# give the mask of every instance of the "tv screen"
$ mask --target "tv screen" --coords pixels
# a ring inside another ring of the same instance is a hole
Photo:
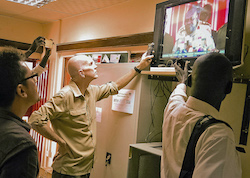
[[[170,0],[156,5],[156,9],[155,26],[154,31],[155,57],[151,66],[170,66],[177,59],[190,60],[191,66],[197,57],[210,52],[218,52],[226,55],[230,60],[234,66],[241,64],[242,50],[244,25],[245,13],[245,0]]]

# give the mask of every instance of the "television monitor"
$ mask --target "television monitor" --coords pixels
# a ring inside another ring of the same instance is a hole
[[[171,66],[176,59],[190,60],[191,67],[197,57],[210,52],[218,52],[226,55],[234,66],[242,65],[242,58],[245,16],[246,0],[169,0],[156,5],[156,10],[154,32],[154,46],[155,56],[150,67]]]

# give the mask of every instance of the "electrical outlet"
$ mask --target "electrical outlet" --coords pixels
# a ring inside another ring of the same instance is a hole
[[[109,164],[111,164],[111,153],[107,152],[106,154],[106,158],[105,165],[106,166]]]

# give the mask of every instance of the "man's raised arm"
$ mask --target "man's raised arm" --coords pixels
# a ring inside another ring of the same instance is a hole
[[[155,56],[151,55],[148,55],[147,57],[147,52],[145,52],[142,56],[140,63],[133,69],[129,72],[120,78],[114,83],[116,83],[119,90],[126,86],[131,80],[145,68],[150,65],[151,62],[153,57]]]

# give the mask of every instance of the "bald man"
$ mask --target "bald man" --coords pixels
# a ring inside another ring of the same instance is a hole
[[[52,178],[75,177],[87,178],[90,176],[90,172],[93,166],[94,155],[96,144],[96,102],[105,98],[111,95],[117,94],[119,90],[128,84],[143,69],[151,63],[153,55],[149,56],[143,54],[141,62],[137,66],[115,82],[110,82],[100,86],[90,85],[90,82],[98,78],[97,67],[94,61],[89,57],[85,55],[78,55],[71,58],[68,62],[68,71],[71,77],[70,83],[59,91],[56,95],[31,115],[29,121],[34,129],[41,134],[49,139],[56,141],[59,145],[59,154],[54,157],[53,170]],[[48,121],[50,119],[53,129],[49,128]]]
[[[221,104],[227,94],[231,93],[232,83],[232,67],[230,62],[224,55],[217,53],[210,53],[200,57],[195,61],[192,72],[191,96],[187,98],[186,91],[186,85],[188,76],[187,67],[187,62],[183,71],[178,65],[175,65],[177,78],[180,83],[177,86],[170,97],[164,112],[163,131],[163,151],[161,173],[162,178],[179,177],[187,145],[189,141],[193,128],[197,121],[205,115],[209,115],[219,120],[219,112]],[[240,158],[236,150],[235,139],[232,129],[223,123],[216,123],[206,129],[200,137],[196,145],[195,152],[195,166],[192,178],[240,178],[242,172]]]

